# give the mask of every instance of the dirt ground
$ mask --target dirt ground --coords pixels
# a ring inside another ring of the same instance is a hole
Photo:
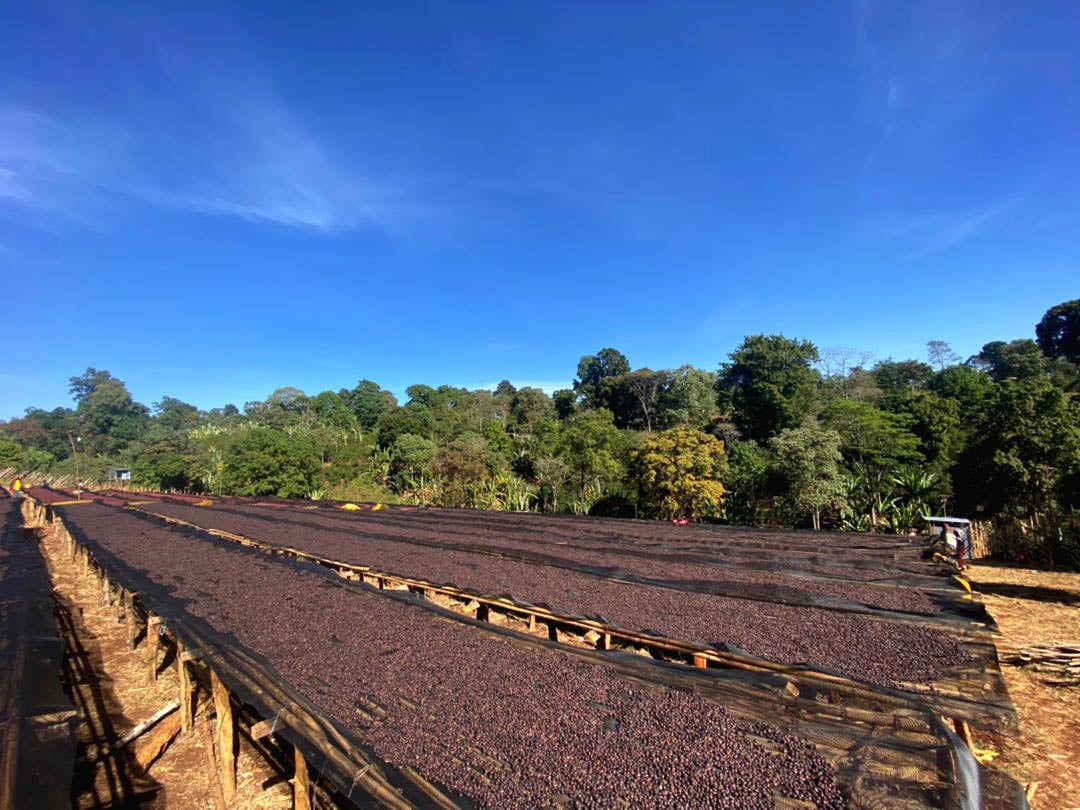
[[[1018,735],[990,743],[1001,752],[993,763],[1023,784],[1037,783],[1030,803],[1035,810],[1080,810],[1080,697],[1080,681],[1060,669],[1007,664],[1008,652],[1038,644],[1080,644],[1080,574],[1030,570],[989,563],[975,565],[970,569],[971,580],[999,625],[1000,637],[997,643],[1010,695],[1017,708],[1020,722]]]
[[[145,641],[132,650],[127,623],[118,620],[116,608],[101,605],[97,583],[79,563],[71,563],[60,542],[49,533],[42,544],[57,600],[59,625],[68,643],[67,673],[73,700],[83,719],[78,729],[78,756],[72,790],[73,806],[80,808],[141,807],[169,810],[196,808],[223,808],[207,757],[202,726],[213,727],[207,695],[201,691],[194,730],[187,735],[180,732],[160,757],[144,771],[138,768],[128,750],[110,755],[106,746],[177,698],[177,677],[171,652],[164,645],[159,655],[158,680],[151,681]],[[257,808],[271,810],[292,807],[292,790],[289,784],[241,734],[239,740],[237,795],[230,808]]]

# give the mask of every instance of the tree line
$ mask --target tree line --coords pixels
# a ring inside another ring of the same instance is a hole
[[[930,341],[926,359],[872,361],[870,352],[818,348],[809,341],[774,335],[750,335],[716,368],[634,369],[624,354],[610,347],[581,358],[572,387],[552,393],[503,381],[492,390],[410,385],[404,403],[372,380],[310,396],[295,388],[280,388],[263,400],[205,410],[167,395],[150,407],[135,401],[121,379],[92,367],[69,381],[75,408],[28,408],[24,416],[0,423],[0,466],[72,475],[78,453],[83,479],[102,480],[110,466],[130,466],[135,484],[146,488],[240,495],[394,501],[477,508],[902,532],[918,525],[920,515],[941,510],[974,518],[1075,510],[1080,501],[1080,299],[1051,307],[1035,329],[1036,337],[986,343],[978,354],[963,361],[941,341]]]

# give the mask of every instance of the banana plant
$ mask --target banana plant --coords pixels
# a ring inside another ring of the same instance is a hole
[[[900,497],[908,501],[926,503],[932,502],[938,487],[938,477],[935,473],[914,467],[908,467],[895,471],[891,479],[898,489]]]
[[[514,475],[510,474],[506,483],[506,506],[511,511],[523,512],[532,511],[534,505],[538,499],[538,487]]]
[[[391,478],[394,463],[396,459],[396,455],[391,449],[376,449],[373,453],[371,459],[371,474],[374,482],[384,486],[389,486]]]

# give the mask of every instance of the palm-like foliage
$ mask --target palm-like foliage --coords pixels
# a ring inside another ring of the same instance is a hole
[[[897,471],[892,475],[891,480],[896,487],[900,497],[906,500],[927,503],[931,503],[937,493],[939,481],[938,477],[935,473],[915,467],[908,467]]]

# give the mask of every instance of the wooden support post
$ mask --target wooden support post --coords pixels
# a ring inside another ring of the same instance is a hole
[[[216,715],[217,745],[223,792],[227,802],[232,802],[236,793],[236,756],[235,747],[236,727],[228,688],[221,681],[215,671],[211,669],[212,692]]]
[[[535,614],[528,614],[528,631],[535,631],[537,622]]]
[[[294,803],[294,810],[310,810],[311,806],[310,797],[310,777],[307,764],[299,748],[294,748],[295,774],[293,787]]]
[[[704,655],[698,654],[693,654],[693,661],[694,667],[702,669],[706,669],[708,666],[708,659]]]
[[[597,648],[601,650],[610,650],[612,646],[611,634],[606,632],[600,635],[597,644]]]
[[[154,683],[157,679],[159,636],[160,636],[159,629],[162,622],[160,618],[156,616],[148,616],[146,628],[146,634],[149,680]]]
[[[191,678],[183,654],[183,645],[177,637],[176,644],[176,661],[180,707],[181,725],[184,734],[190,733],[193,728],[193,699]]]
[[[143,625],[138,619],[138,614],[135,610],[135,604],[133,599],[127,605],[127,640],[130,640],[133,650],[138,646],[138,635],[140,630],[143,629]],[[147,635],[151,631],[147,628]]]
[[[956,718],[953,722],[956,731],[958,735],[970,751],[974,749],[974,743],[968,722],[964,720]]]
[[[206,723],[200,723],[200,730],[203,740],[203,745],[209,771],[210,779],[214,788],[213,798],[215,807],[219,810],[226,810],[227,804],[222,789],[214,753],[214,744]]]
[[[128,632],[128,640],[130,649],[135,649],[137,645],[137,641],[140,629],[140,624],[138,614],[134,602],[134,595],[128,591],[128,599],[125,608],[125,615],[127,620]]]

